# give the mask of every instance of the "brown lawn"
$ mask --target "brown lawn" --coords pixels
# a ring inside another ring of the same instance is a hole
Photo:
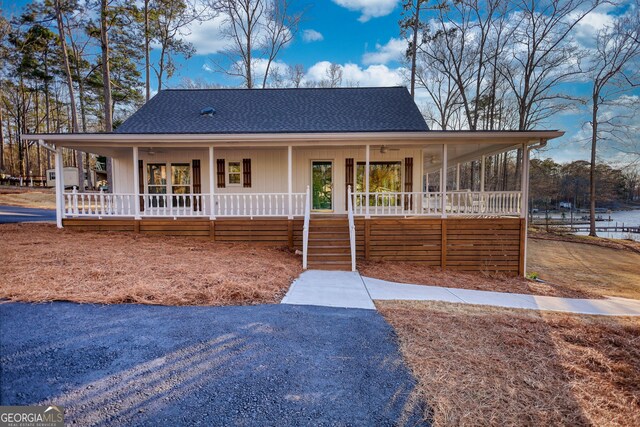
[[[22,187],[8,187],[0,186],[0,205],[18,206],[28,208],[32,208],[55,209],[55,190],[42,188],[37,189]]]
[[[602,317],[503,309],[432,302],[376,302],[380,311],[396,330],[403,354],[418,381],[417,394],[425,404],[425,418],[437,426],[569,425],[640,426],[640,318]]]
[[[480,272],[459,272],[448,270],[443,271],[438,267],[429,267],[419,263],[403,262],[371,261],[357,264],[359,271],[364,276],[395,282],[456,288],[490,291],[505,292],[564,297],[581,298],[599,298],[596,293],[590,291],[587,287],[567,286],[560,284],[548,284],[536,282],[519,277],[511,277],[500,275],[485,274]]]
[[[611,296],[640,299],[640,254],[629,248],[614,248],[585,243],[580,243],[556,240],[529,239],[528,272],[539,272],[540,278],[558,287],[576,290],[584,290],[602,296]]]
[[[288,289],[290,282],[301,273],[301,260],[283,248],[262,247],[246,244],[228,244],[182,237],[149,236],[125,233],[62,231],[49,224],[0,224],[0,298],[16,301],[44,301],[63,300],[87,303],[136,303],[170,305],[219,305],[273,303],[278,302]]]

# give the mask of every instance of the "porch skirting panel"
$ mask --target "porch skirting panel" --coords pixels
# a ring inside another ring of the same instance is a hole
[[[441,219],[419,218],[373,218],[369,219],[356,219],[356,246],[358,258],[375,261],[406,261],[424,263],[428,265],[453,270],[467,271],[498,272],[510,275],[524,275],[524,267],[526,228],[526,221],[520,218],[447,218]]]
[[[500,272],[510,275],[523,274],[525,253],[526,221],[520,218],[373,218],[369,219],[359,218],[355,220],[356,235],[356,255],[358,260],[419,262],[431,266],[463,271]],[[213,221],[205,219],[105,219],[85,218],[79,219],[63,219],[64,227],[72,230],[95,231],[134,232],[151,235],[187,236],[231,243],[238,242],[280,246],[285,246],[292,250],[301,250],[303,238],[303,219],[218,219]]]
[[[206,219],[163,219],[147,218],[140,220],[130,219],[64,218],[63,225],[66,229],[85,231],[115,231],[136,232],[144,234],[170,236],[185,236],[205,238],[225,242],[249,242],[269,245],[288,246],[292,249],[300,249],[302,245],[302,220],[274,219],[261,219],[257,220],[245,219],[218,219],[213,221]]]

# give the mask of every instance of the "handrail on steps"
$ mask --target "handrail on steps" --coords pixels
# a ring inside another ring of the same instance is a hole
[[[356,234],[354,217],[352,195],[351,187],[349,184],[348,189],[347,206],[349,231],[350,241],[351,263],[351,270],[356,272],[356,239],[355,234]]]
[[[305,270],[307,269],[308,247],[309,233],[310,213],[311,209],[310,202],[310,189],[308,185],[306,189],[305,201],[304,214],[303,237],[303,269]]]

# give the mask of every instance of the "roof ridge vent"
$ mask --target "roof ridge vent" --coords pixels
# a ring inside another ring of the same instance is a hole
[[[212,117],[216,112],[216,111],[213,107],[209,106],[207,107],[205,107],[200,110],[200,115],[203,116],[207,116]]]

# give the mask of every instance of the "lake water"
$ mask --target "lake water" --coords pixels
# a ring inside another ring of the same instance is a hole
[[[596,224],[603,226],[608,225],[613,226],[617,224],[620,225],[625,224],[623,225],[640,226],[640,209],[633,209],[635,210],[619,211],[613,211],[610,213],[606,213],[596,214],[596,217],[602,217],[605,221],[597,221]],[[636,233],[629,233],[607,232],[599,231],[597,233],[599,237],[603,237],[617,239],[631,239],[636,241],[640,241],[640,234]],[[574,213],[574,220],[578,220],[586,214],[581,213],[577,214]],[[534,216],[535,218],[540,220],[544,219],[544,215],[540,216],[539,214]],[[560,218],[560,216],[556,214],[549,216],[552,218]],[[588,232],[580,232],[576,235],[588,235]],[[567,219],[569,218],[569,214],[567,214]]]

